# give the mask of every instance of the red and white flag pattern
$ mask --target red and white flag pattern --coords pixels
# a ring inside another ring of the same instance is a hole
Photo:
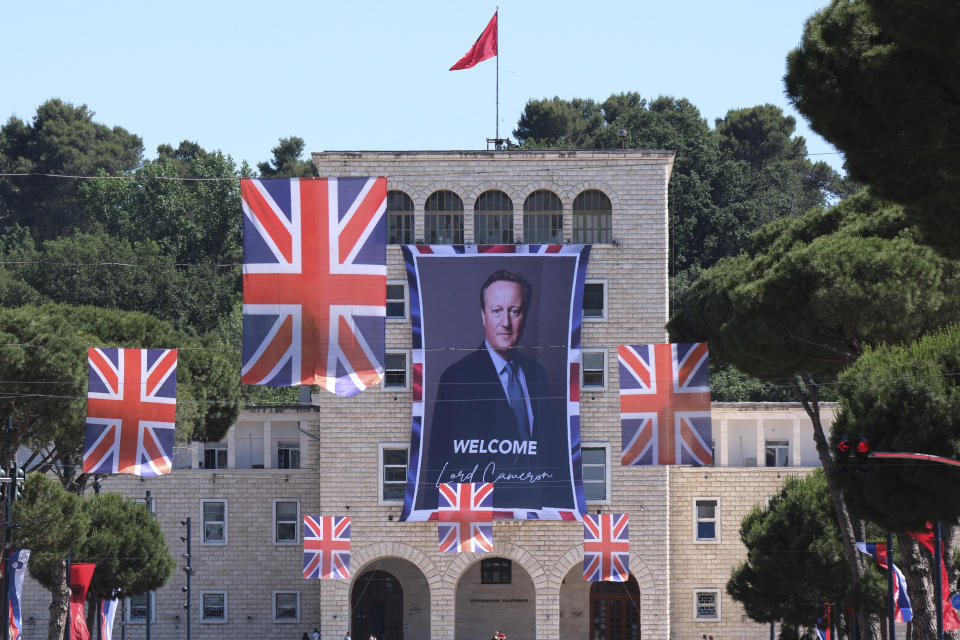
[[[350,516],[304,516],[303,529],[304,551],[304,562],[302,576],[306,579],[350,579]]]
[[[706,342],[681,344],[656,344],[618,347],[622,438],[621,461],[623,465],[661,465],[690,464],[704,467],[713,463],[708,350]]]
[[[306,178],[277,180],[242,179],[241,184],[244,230],[242,383],[273,386],[318,385],[339,396],[351,396],[379,383],[383,375],[386,298],[386,178]]]
[[[494,483],[445,483],[439,485],[437,518],[438,526],[439,548],[441,552],[491,552],[493,548],[492,520],[494,516],[493,501]]]
[[[88,352],[89,370],[88,401],[83,463],[83,473],[112,474],[122,473],[144,476],[155,476],[171,472],[172,464],[176,410],[176,383],[177,349],[140,349],[90,348]]]
[[[584,580],[594,582],[603,581],[626,582],[629,577],[629,545],[628,524],[629,516],[625,514],[584,514],[583,520],[584,530]]]

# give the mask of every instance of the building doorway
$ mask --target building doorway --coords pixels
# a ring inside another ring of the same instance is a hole
[[[352,614],[351,629],[353,637],[365,639],[374,634],[379,640],[403,640],[404,635],[403,612],[403,592],[399,581],[390,573],[380,570],[374,570],[362,574],[354,583],[351,596],[351,606]]]
[[[590,639],[595,640],[640,640],[640,591],[636,580],[632,574],[627,582],[594,582],[590,589]]]

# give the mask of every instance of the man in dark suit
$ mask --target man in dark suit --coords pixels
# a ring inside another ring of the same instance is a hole
[[[481,317],[485,338],[480,347],[448,367],[440,377],[431,424],[427,459],[429,463],[428,477],[439,482],[495,482],[494,501],[496,506],[536,509],[544,505],[543,490],[569,482],[564,384],[555,380],[552,390],[545,369],[517,346],[523,330],[532,293],[529,283],[521,275],[500,269],[490,275],[482,286],[480,294]],[[551,496],[547,501],[554,507],[556,498]],[[436,495],[432,485],[427,493]]]

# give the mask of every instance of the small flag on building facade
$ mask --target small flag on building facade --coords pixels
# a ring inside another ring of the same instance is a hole
[[[176,373],[178,354],[176,349],[140,349],[90,348],[88,352],[89,370],[88,401],[82,473],[113,474],[130,474],[142,476],[156,476],[169,473],[172,465],[176,411]]]
[[[623,465],[662,465],[689,464],[704,467],[713,463],[711,425],[708,347],[706,343],[656,344],[618,347],[622,438],[621,461]]]
[[[9,620],[9,640],[18,640],[22,633],[22,596],[24,579],[31,550],[21,549],[11,550],[9,559],[10,575],[8,586]]]
[[[339,396],[351,396],[379,383],[383,375],[386,298],[386,178],[241,179],[244,232],[242,383],[272,386],[317,385]]]
[[[492,18],[484,30],[467,53],[448,70],[459,70],[471,68],[480,62],[495,56],[498,54],[498,12],[495,12]]]
[[[351,547],[350,530],[350,516],[305,516],[303,524],[304,556],[303,579],[350,579],[350,551]]]
[[[493,506],[494,483],[447,483],[439,485],[437,511],[439,546],[440,552],[491,552],[493,548],[492,522],[494,513]]]
[[[629,549],[628,514],[583,514],[584,536],[584,580],[592,582],[606,581],[625,582],[629,577]]]

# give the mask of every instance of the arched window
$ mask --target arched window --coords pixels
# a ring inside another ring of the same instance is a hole
[[[610,199],[601,191],[592,189],[584,191],[577,196],[573,203],[573,239],[574,243],[595,244],[608,244],[612,242],[612,207]]]
[[[415,241],[414,220],[414,205],[412,199],[402,191],[392,190],[387,192],[387,205],[386,209],[387,219],[387,244],[411,244]]]
[[[464,238],[463,204],[461,198],[451,191],[441,190],[433,193],[427,198],[424,208],[424,220],[425,240],[426,244],[463,244]]]
[[[474,243],[479,244],[513,244],[513,205],[511,199],[503,191],[491,190],[483,193],[477,198],[474,209]]]
[[[562,211],[562,203],[556,194],[547,190],[537,190],[530,194],[524,202],[524,243],[562,243],[563,220]]]

